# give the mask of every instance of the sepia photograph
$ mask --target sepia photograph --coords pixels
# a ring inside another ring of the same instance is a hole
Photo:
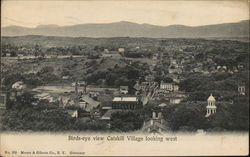
[[[211,0],[206,1],[196,0],[135,0],[81,0],[1,0],[1,50],[0,113],[0,156],[145,156],[179,156],[190,155],[194,156],[213,155],[249,155],[249,21],[249,0],[223,0],[219,1]]]

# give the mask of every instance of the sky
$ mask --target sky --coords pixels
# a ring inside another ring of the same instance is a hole
[[[195,0],[191,1],[180,1],[162,0],[158,1],[152,0],[139,0],[135,1],[129,0],[87,0],[83,1],[63,0],[59,1],[53,0],[44,0],[46,1],[38,0],[1,0],[1,27],[15,25],[29,27],[35,27],[39,25],[55,24],[60,26],[90,23],[107,23],[123,21],[128,21],[142,24],[143,23],[164,26],[176,24],[191,26],[196,26],[214,24],[236,22],[243,20],[249,19],[249,3],[245,0],[235,0],[227,1],[223,0],[217,1],[199,1]]]

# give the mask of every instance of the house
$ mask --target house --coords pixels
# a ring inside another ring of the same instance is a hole
[[[124,53],[123,52],[126,50],[123,48],[118,48],[118,52]]]
[[[11,92],[10,95],[11,99],[13,95],[14,97],[22,95],[26,89],[26,85],[22,82],[24,81],[19,81],[17,82],[16,82],[11,86],[12,88],[10,92]]]
[[[128,86],[120,86],[120,93],[123,94],[127,94],[128,92]]]
[[[78,118],[78,110],[66,110],[66,111],[71,117]]]
[[[245,95],[245,85],[239,85],[238,87],[238,91],[240,95]]]
[[[138,95],[140,91],[140,88],[139,81],[136,81],[136,83],[133,87],[134,90],[135,88],[135,95]]]
[[[148,82],[153,82],[155,78],[153,75],[147,75],[146,77],[145,75],[145,80]]]
[[[11,87],[14,89],[21,90],[26,88],[26,85],[22,82],[24,81],[17,81],[19,82],[15,82]]]
[[[164,103],[162,103],[157,106],[162,107],[166,107],[168,105]]]
[[[243,69],[244,67],[244,65],[242,64],[238,64],[237,68],[238,66],[238,69]]]
[[[160,89],[163,89],[169,91],[174,92],[179,90],[179,86],[173,83],[164,83],[162,80],[160,84]]]
[[[157,53],[153,55],[152,58],[153,60],[157,60],[158,58],[158,53]]]
[[[187,98],[187,94],[185,94],[185,92],[178,91],[174,92],[172,92],[162,89],[158,89],[156,93],[158,97],[158,99],[161,97],[165,97],[163,98],[169,102],[169,104],[178,104],[183,100],[186,98]]]
[[[93,109],[99,106],[100,102],[96,101],[97,99],[97,97],[93,97],[92,99],[87,95],[83,95],[79,97],[79,101],[78,103],[80,108],[81,108],[85,111],[89,112]]]
[[[175,84],[173,84],[173,89],[174,93],[175,91],[179,91],[179,86]]]
[[[177,73],[178,74],[182,73],[182,69],[180,68],[169,68],[168,71],[170,74]]]
[[[180,97],[171,97],[170,100],[170,104],[179,104],[182,100],[182,98]]]
[[[62,78],[63,80],[67,80],[71,77],[67,76],[63,76]]]
[[[104,53],[109,53],[109,50],[108,49],[104,49]]]
[[[88,93],[89,97],[90,97],[94,99],[95,99],[101,94],[98,92],[90,92]]]
[[[180,76],[176,74],[171,73],[173,74],[168,74],[167,77],[172,78],[175,83],[180,83]]]
[[[82,99],[80,99],[79,102],[79,107],[83,109],[86,109],[88,104],[87,103],[87,102]]]
[[[145,91],[149,85],[149,82],[142,82],[140,85],[140,89],[143,91]]]
[[[210,74],[210,72],[208,71],[202,71],[203,74],[206,75]]]
[[[157,88],[156,93],[158,97],[164,96],[164,97],[170,92],[164,89],[158,89]]]
[[[193,69],[193,72],[203,72],[201,67],[197,67]]]
[[[176,65],[177,63],[178,62],[174,59],[171,59],[170,64],[171,65]]]
[[[16,56],[20,57],[23,57],[23,54],[19,54]]]
[[[173,78],[173,81],[176,83],[180,83],[180,79],[178,78]]]
[[[10,53],[6,53],[6,57],[11,57],[11,54]]]
[[[68,102],[68,99],[65,99],[65,97],[59,96],[57,101],[60,103],[58,104],[59,108],[64,108],[65,107],[67,102]]]

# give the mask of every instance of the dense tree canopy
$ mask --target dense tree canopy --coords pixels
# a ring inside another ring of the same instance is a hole
[[[124,132],[129,131],[139,130],[142,127],[143,121],[142,117],[137,113],[132,111],[120,111],[112,114],[112,117],[110,122],[112,130]]]

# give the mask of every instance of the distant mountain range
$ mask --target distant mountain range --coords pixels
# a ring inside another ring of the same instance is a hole
[[[124,21],[112,23],[102,24],[82,24],[69,26],[47,25],[41,25],[34,28],[30,28],[18,26],[13,26],[3,27],[1,31],[2,36],[16,36],[33,35],[54,36],[77,37],[95,37],[93,38],[102,37],[136,37],[159,38],[218,38],[247,37],[249,34],[249,20],[246,20],[235,23],[227,23],[211,25],[199,26],[194,27],[181,25],[159,26],[147,24],[140,24]]]

